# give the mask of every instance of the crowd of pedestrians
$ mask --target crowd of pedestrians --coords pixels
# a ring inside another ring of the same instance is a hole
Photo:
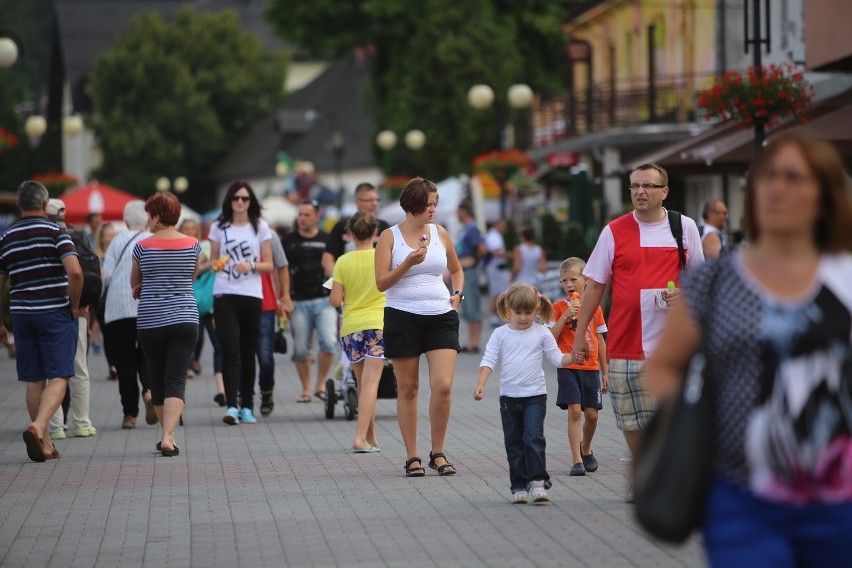
[[[745,210],[746,245],[731,246],[726,238],[727,205],[716,199],[704,204],[702,224],[664,207],[669,192],[667,171],[654,163],[640,166],[628,176],[633,210],[605,225],[588,260],[570,256],[558,268],[564,298],[548,298],[536,287],[547,257],[528,229],[513,252],[506,251],[504,221],[497,221],[483,238],[467,203],[457,209],[462,228],[455,243],[435,219],[439,191],[433,182],[415,177],[401,191],[402,223],[382,229],[376,188],[363,183],[355,192],[357,212],[327,234],[318,227],[319,207],[313,200],[300,202],[296,230],[280,240],[261,217],[260,203],[248,182],[233,182],[225,194],[221,213],[203,244],[197,224],[177,225],[181,205],[171,193],[128,204],[124,216],[128,229],[117,233],[103,252],[105,352],[116,369],[125,428],[135,427],[141,398],[150,422],[163,426],[157,449],[164,456],[179,455],[174,433],[183,411],[187,376],[200,372],[199,341],[203,329],[213,341],[215,373],[224,381],[217,396],[229,425],[253,424],[256,381],[264,417],[272,413],[275,376],[273,341],[279,322],[289,319],[302,402],[327,398],[325,385],[335,353],[341,349],[356,378],[359,407],[351,451],[360,454],[381,452],[374,422],[379,383],[389,359],[397,384],[397,419],[405,448],[404,475],[412,478],[426,475],[427,466],[443,477],[458,474],[445,447],[457,355],[478,352],[481,327],[480,270],[488,275],[491,315],[501,320],[485,346],[473,398],[483,400],[490,375],[499,372],[499,403],[512,503],[546,503],[550,500],[544,427],[548,397],[543,359],[557,367],[555,406],[565,411],[572,477],[594,473],[600,466],[591,446],[606,393],[631,455],[640,458],[642,436],[662,399],[677,390],[693,355],[701,351],[709,360],[717,428],[713,454],[714,479],[703,529],[710,563],[719,566],[744,562],[795,565],[804,553],[829,562],[852,552],[846,535],[852,530],[852,484],[849,434],[852,430],[852,300],[847,283],[852,279],[852,206],[843,164],[831,145],[795,134],[774,139],[749,173]],[[71,237],[62,227],[61,203],[53,203],[40,183],[24,182],[17,191],[22,218],[0,238],[0,287],[9,279],[19,379],[27,384],[26,401],[31,420],[23,434],[28,456],[36,462],[60,457],[53,441],[63,436],[61,405],[70,378],[70,411],[77,437],[97,434],[88,418],[85,358],[88,307],[80,305],[84,275]],[[417,448],[421,356],[428,365],[430,446],[427,461]],[[202,306],[198,277],[211,273],[212,310]],[[600,305],[608,283],[613,289],[607,322]],[[460,317],[471,331],[464,349],[459,343]],[[312,387],[311,370],[314,359],[318,370]]]

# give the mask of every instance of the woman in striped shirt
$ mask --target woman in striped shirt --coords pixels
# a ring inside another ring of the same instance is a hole
[[[148,199],[145,208],[149,218],[148,226],[153,235],[134,245],[131,280],[134,296],[139,298],[137,321],[138,337],[146,358],[154,408],[163,427],[162,441],[156,447],[166,457],[178,455],[179,451],[174,438],[175,430],[183,410],[185,399],[186,373],[197,339],[199,318],[192,285],[198,267],[200,247],[196,238],[185,236],[174,229],[182,208],[175,195],[163,192]]]

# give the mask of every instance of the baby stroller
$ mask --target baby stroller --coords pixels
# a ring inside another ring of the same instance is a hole
[[[335,388],[335,382],[334,378],[329,377],[326,382],[325,415],[327,419],[333,419],[335,414],[335,407],[338,399],[343,402],[343,408],[346,419],[350,421],[354,419],[357,414],[358,399],[357,390],[357,385],[354,371],[350,370],[341,377],[339,390]],[[377,399],[396,399],[398,395],[396,378],[390,361],[385,361],[385,363],[378,387]]]

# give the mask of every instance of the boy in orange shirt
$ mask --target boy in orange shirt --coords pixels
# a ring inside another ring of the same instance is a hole
[[[606,345],[603,335],[607,330],[602,310],[599,305],[585,334],[590,348],[586,360],[578,361],[566,367],[557,369],[558,391],[556,405],[568,411],[568,438],[574,464],[570,471],[570,476],[582,476],[598,469],[598,463],[591,449],[591,444],[597,425],[598,413],[602,408],[602,393],[608,392]],[[588,280],[581,274],[586,264],[581,258],[571,257],[560,264],[560,282],[566,295],[565,299],[553,303],[555,322],[550,329],[562,352],[570,352],[573,346],[580,307],[579,295]],[[580,437],[580,420],[584,415],[585,419]]]

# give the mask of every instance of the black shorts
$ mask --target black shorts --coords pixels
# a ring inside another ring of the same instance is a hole
[[[558,389],[556,405],[563,409],[567,409],[569,405],[579,404],[582,410],[589,408],[602,409],[601,381],[600,372],[595,370],[585,370],[562,368],[557,368]]]
[[[416,357],[424,353],[439,349],[453,349],[460,352],[459,337],[459,317],[458,312],[452,309],[443,314],[435,315],[421,315],[408,312],[389,307],[384,307],[384,328],[383,332],[385,347],[384,356],[389,359],[411,357]]]

